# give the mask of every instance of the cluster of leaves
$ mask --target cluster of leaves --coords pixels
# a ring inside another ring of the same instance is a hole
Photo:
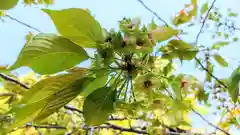
[[[105,133],[105,128],[112,128],[106,132],[113,133],[115,128],[123,132],[129,132],[147,134],[163,134],[170,130],[178,132],[185,132],[191,129],[189,114],[191,111],[197,109],[197,103],[204,101],[205,104],[209,104],[209,97],[210,93],[206,91],[204,83],[193,76],[189,75],[175,73],[176,69],[176,60],[184,61],[188,61],[196,59],[201,63],[196,57],[202,47],[194,46],[180,39],[181,33],[179,29],[175,29],[166,25],[159,26],[153,21],[148,25],[142,25],[140,19],[123,18],[119,23],[119,32],[113,29],[109,30],[102,28],[98,21],[86,10],[75,8],[59,10],[42,9],[43,12],[49,15],[58,31],[59,35],[50,33],[42,33],[27,36],[27,40],[15,63],[9,67],[2,67],[1,71],[13,79],[1,74],[4,90],[10,95],[2,96],[3,106],[0,119],[2,128],[0,131],[4,134],[11,132],[16,128],[24,133],[29,132],[42,132],[45,134],[62,134],[70,132],[70,134],[80,134],[86,132],[90,129],[101,129],[101,133]],[[206,70],[207,72],[206,81],[216,84],[215,88],[207,88],[210,89],[217,89],[222,92],[229,92],[231,98],[230,103],[239,102],[239,69],[236,70],[227,82],[225,88],[222,83],[217,83],[212,80],[214,68],[210,58],[210,52],[215,49],[218,49],[226,43],[220,41],[210,49],[206,49]],[[193,8],[187,13],[180,11],[180,15],[176,16],[173,20],[175,27],[188,22],[195,16],[197,16],[197,2],[193,0],[192,4],[186,5],[186,8]],[[19,79],[9,72],[21,67],[30,67],[35,73]],[[227,67],[228,63],[218,54],[214,54],[213,57],[222,66]],[[79,67],[78,65],[87,59],[91,64],[90,68]],[[61,127],[54,126],[55,130],[48,128],[39,129],[42,127],[37,125],[61,125]],[[1,11],[12,7],[16,4],[9,2],[6,6],[0,7]],[[202,15],[207,11],[208,7],[205,3],[201,10]],[[239,110],[235,110],[233,116],[239,115]],[[93,49],[95,53],[89,53],[86,49]],[[239,124],[237,120],[232,124]]]
[[[19,0],[3,0],[1,1],[0,10],[7,10],[13,8],[18,4]],[[54,3],[54,0],[25,0],[22,2],[26,5],[29,5],[36,4],[34,5],[39,4],[44,4],[49,5]]]

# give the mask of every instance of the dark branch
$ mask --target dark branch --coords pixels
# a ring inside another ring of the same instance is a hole
[[[14,93],[9,92],[7,93],[0,93],[0,97],[5,97],[7,96],[12,97],[17,95]]]
[[[206,122],[210,125],[216,129],[217,129],[222,132],[226,134],[226,135],[230,135],[231,134],[226,131],[213,124],[210,122],[205,118],[198,112],[192,108],[191,110],[200,117]]]
[[[1,73],[0,72],[0,77],[7,81],[13,82],[13,83],[17,84],[26,89],[30,89],[28,86],[22,83],[15,79]]]
[[[42,32],[38,29],[28,24],[21,21],[16,18],[13,17],[9,15],[4,15],[10,19],[15,21],[25,26],[38,32],[40,33]]]
[[[74,112],[79,112],[77,113],[83,114],[83,111],[73,107],[67,105],[65,106],[64,107],[64,108]],[[121,118],[117,118],[112,116],[110,116],[108,120],[114,121],[115,119],[115,121],[119,120],[120,121],[132,119],[139,119],[137,118],[123,118],[125,117]]]
[[[69,106],[65,105],[67,106],[64,106],[64,108],[70,110],[74,112],[77,112],[81,114],[84,112],[76,108]]]
[[[42,128],[49,129],[67,129],[67,128],[63,126],[53,125],[29,125],[31,124],[28,125],[27,123],[26,127],[32,127],[40,129]]]
[[[215,76],[206,68],[204,66],[199,59],[195,57],[195,59],[199,65],[200,65],[203,70],[204,70],[212,77],[220,84],[224,87],[227,88],[228,88],[226,84],[225,84]]]
[[[202,25],[198,34],[197,35],[195,43],[197,44],[198,42],[198,40],[202,32],[207,19],[212,8],[213,8],[216,1],[217,0],[214,0],[211,5],[206,14],[204,19],[203,20]]]
[[[130,128],[126,128],[115,125],[108,123],[104,123],[107,125],[105,126],[106,125],[102,126],[88,127],[83,128],[85,129],[89,129],[93,128],[96,129],[100,129],[98,128],[102,129],[106,128],[107,129],[111,129],[118,130],[122,132],[128,132],[140,134],[148,134],[148,132],[143,130],[138,130]]]
[[[162,19],[158,14],[151,9],[141,0],[137,0],[143,7],[154,15],[167,26],[168,26],[167,22]]]

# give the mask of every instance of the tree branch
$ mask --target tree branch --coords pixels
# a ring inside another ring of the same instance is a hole
[[[83,111],[73,107],[67,105],[65,106],[64,107],[64,108],[74,112],[79,112],[77,113],[83,114]],[[110,116],[108,120],[114,121],[115,120],[123,121],[124,120],[135,119],[139,119],[137,118],[116,118],[112,116]]]
[[[128,132],[140,134],[149,134],[147,131],[143,130],[138,130],[131,128],[126,128],[115,125],[108,123],[104,123],[107,125],[105,126],[106,125],[100,126],[88,127],[84,127],[84,129],[92,129],[90,128],[98,129],[98,128],[102,129],[106,128],[109,129],[110,128],[111,129],[118,130],[122,132]]]
[[[0,72],[0,77],[7,81],[13,82],[13,83],[17,84],[26,89],[31,89],[26,85],[13,78],[8,76],[1,73]]]
[[[231,134],[226,131],[213,124],[210,122],[205,118],[198,112],[192,108],[191,109],[192,111],[200,117],[206,122],[213,127],[218,130],[226,134],[226,135],[230,135]]]
[[[9,17],[8,18],[17,22],[25,26],[38,32],[40,33],[42,32],[38,29],[26,23],[19,20],[18,19],[11,16],[7,14],[6,13],[5,17]]]
[[[74,111],[79,113],[82,114],[83,114],[83,111],[80,110],[76,108],[66,105],[65,104],[64,108],[70,110],[74,112]]]
[[[199,32],[198,32],[195,43],[197,44],[198,42],[198,40],[201,34],[207,19],[212,8],[213,8],[216,1],[217,0],[214,0],[211,5],[207,12],[202,24],[202,25]]]
[[[203,70],[204,70],[212,77],[220,84],[225,88],[227,88],[229,87],[215,76],[206,68],[204,66],[200,61],[199,59],[195,57],[195,59],[199,65],[200,65]]]
[[[35,125],[27,124],[26,127],[32,127],[40,129],[42,128],[49,129],[67,129],[67,128],[63,126],[53,125]]]
[[[166,26],[169,26],[166,21],[165,21],[155,12],[151,9],[141,0],[137,0],[144,8],[150,12],[155,16],[159,19],[158,20],[162,21]]]
[[[9,93],[0,93],[0,97],[4,97],[7,96],[11,97],[16,96],[16,94],[11,92],[7,92]]]
[[[16,131],[16,130],[25,128],[30,127],[34,127],[36,129],[42,129],[40,128],[49,129],[67,129],[67,128],[63,126],[53,125],[38,125],[26,124],[26,125],[12,129],[9,133]]]

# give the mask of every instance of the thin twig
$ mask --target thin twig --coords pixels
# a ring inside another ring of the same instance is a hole
[[[125,91],[124,97],[124,101],[128,100],[127,99],[127,94],[130,81],[128,77],[127,81],[128,79],[127,83],[127,87]]]
[[[204,70],[212,77],[220,84],[226,88],[228,88],[228,86],[220,80],[214,75],[206,68],[204,66],[200,61],[199,59],[195,57],[195,59],[199,65],[200,65],[203,70]]]
[[[130,128],[126,128],[115,125],[108,123],[104,123],[107,125],[105,126],[106,125],[102,126],[96,126],[93,128],[97,129],[98,128],[102,129],[106,128],[107,129],[111,129],[118,130],[124,132],[128,132],[140,134],[148,134],[148,132],[143,130],[138,130]],[[85,127],[85,129],[90,129],[93,127]]]
[[[53,125],[29,125],[31,124],[28,125],[27,123],[26,127],[32,127],[40,129],[42,128],[49,129],[67,129],[67,128],[63,126]]]
[[[63,126],[53,125],[38,125],[26,124],[26,125],[16,128],[12,129],[9,133],[16,131],[16,130],[25,128],[30,127],[34,127],[36,129],[42,129],[40,128],[49,129],[67,129],[67,128]]]
[[[205,118],[198,112],[192,108],[191,109],[192,111],[200,117],[206,122],[210,125],[216,129],[217,129],[224,133],[228,135],[229,135],[231,134],[226,131],[222,129],[210,122]]]
[[[126,79],[120,88],[120,90],[117,96],[117,98],[118,100],[120,96],[128,80],[129,79]]]
[[[7,92],[9,93],[0,93],[0,97],[9,97],[7,96],[11,97],[16,96],[16,94],[11,92]]]
[[[8,76],[1,73],[0,72],[0,77],[7,81],[13,82],[13,83],[17,84],[26,89],[31,89],[26,85],[13,78]]]
[[[70,110],[74,112],[74,111],[79,113],[82,114],[84,112],[76,108],[66,105],[65,107],[64,105],[64,108]]]
[[[131,87],[132,95],[135,103],[136,101],[136,99],[135,94],[133,90],[133,80],[131,75],[130,78],[131,83],[130,81],[131,84]]]
[[[74,112],[78,112],[79,114],[83,114],[83,111],[73,107],[67,105],[65,106],[64,107],[64,108]],[[116,117],[111,116],[111,118],[110,116],[108,120],[115,121],[120,120],[118,121],[128,120],[129,118],[114,118]],[[136,119],[138,118],[134,118],[135,120]],[[133,119],[133,118],[131,118],[129,119]]]
[[[39,128],[36,128],[36,130],[37,130],[39,135],[43,135]]]
[[[38,29],[26,23],[21,21],[16,18],[9,15],[4,15],[10,19],[15,21],[25,26],[38,32],[40,33],[42,32]]]
[[[167,26],[169,26],[166,21],[165,21],[155,12],[151,9],[141,0],[137,0],[144,8],[153,14],[161,21]]]
[[[197,44],[198,42],[198,40],[202,32],[207,19],[212,8],[213,8],[216,1],[217,0],[214,0],[211,5],[207,12],[205,17],[202,23],[202,25],[197,35],[195,43]]]

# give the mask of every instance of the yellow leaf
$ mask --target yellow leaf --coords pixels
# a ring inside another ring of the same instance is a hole
[[[159,41],[159,42],[167,40],[170,38],[179,34],[179,31],[172,28],[170,27],[163,26],[156,28],[154,31],[153,29],[152,36],[153,34],[153,39]]]

